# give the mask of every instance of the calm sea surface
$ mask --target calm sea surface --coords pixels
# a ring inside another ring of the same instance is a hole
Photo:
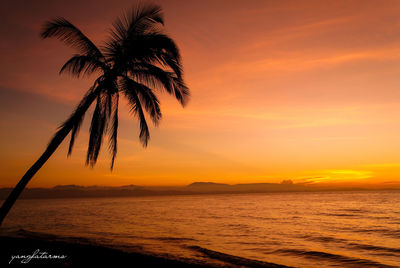
[[[4,227],[72,236],[88,237],[102,242],[138,245],[145,250],[156,253],[171,254],[175,256],[202,259],[203,255],[189,247],[196,246],[197,250],[206,249],[246,258],[299,267],[384,267],[388,266],[400,267],[400,192],[329,192],[325,193],[282,193],[260,194],[175,196],[118,198],[57,199],[46,200],[19,200],[4,223]]]

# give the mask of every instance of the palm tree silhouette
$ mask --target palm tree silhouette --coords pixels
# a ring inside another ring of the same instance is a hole
[[[87,165],[94,166],[98,157],[104,136],[109,135],[109,148],[112,156],[111,165],[112,171],[117,151],[118,109],[119,94],[122,93],[128,100],[131,111],[139,119],[140,131],[139,138],[145,148],[150,138],[148,125],[146,121],[145,111],[156,126],[162,117],[159,101],[153,89],[164,90],[173,95],[184,107],[189,95],[189,91],[183,80],[180,53],[174,41],[163,31],[164,21],[161,8],[157,5],[149,4],[133,8],[115,21],[111,30],[109,38],[100,49],[76,27],[64,18],[57,18],[46,23],[41,33],[42,38],[54,37],[79,51],[62,66],[60,73],[68,72],[76,77],[97,73],[98,77],[69,118],[61,125],[44,152],[36,162],[31,166],[12,191],[0,209],[0,225],[11,208],[23,190],[31,179],[55,151],[68,134],[71,133],[68,155],[72,152],[74,142],[88,108],[95,102],[95,106],[90,128],[90,135],[86,160]]]

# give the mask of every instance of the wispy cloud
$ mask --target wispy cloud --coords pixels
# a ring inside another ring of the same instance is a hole
[[[297,182],[304,183],[327,183],[348,182],[352,182],[365,179],[372,178],[374,174],[372,171],[364,170],[320,170],[311,172],[312,176],[308,177],[299,178]]]

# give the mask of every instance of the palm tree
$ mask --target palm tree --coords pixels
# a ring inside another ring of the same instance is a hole
[[[173,96],[184,106],[188,99],[189,91],[183,80],[180,53],[174,41],[163,31],[164,21],[161,9],[158,5],[147,4],[135,7],[114,22],[108,39],[100,49],[74,25],[64,18],[57,18],[47,22],[41,32],[41,38],[49,38],[53,37],[76,49],[80,53],[74,55],[62,66],[60,73],[68,72],[77,77],[84,75],[98,74],[98,77],[70,116],[59,128],[51,140],[43,154],[39,158],[27,171],[5,201],[0,209],[0,225],[7,214],[23,190],[31,179],[55,151],[65,138],[71,132],[68,155],[70,155],[85,114],[89,107],[95,102],[95,106],[90,128],[90,135],[86,160],[87,165],[94,166],[98,157],[104,136],[109,135],[109,149],[111,153],[111,169],[112,171],[117,151],[118,111],[118,104],[120,92],[126,97],[129,103],[131,111],[138,119],[140,128],[139,137],[142,145],[146,147],[150,138],[149,130],[145,115],[145,111],[156,126],[162,117],[159,100],[153,90],[164,90]]]

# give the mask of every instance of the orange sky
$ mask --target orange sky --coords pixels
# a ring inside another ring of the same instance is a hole
[[[61,184],[100,185],[182,185],[197,181],[209,181],[230,183],[279,182],[284,179],[291,179],[295,182],[358,182],[362,184],[400,182],[399,175],[400,168],[400,1],[182,1],[158,1],[164,9],[167,32],[178,42],[183,59],[186,80],[192,92],[191,100],[184,110],[171,96],[162,95],[163,120],[158,128],[151,128],[151,140],[147,149],[141,148],[138,138],[137,120],[129,115],[127,107],[122,108],[119,137],[119,149],[115,170],[109,171],[109,155],[105,148],[94,170],[84,165],[88,140],[88,113],[71,158],[66,157],[67,143],[63,144],[31,182],[30,187],[46,187]],[[66,75],[58,76],[59,69],[74,51],[55,40],[40,40],[38,32],[43,22],[56,16],[62,16],[70,20],[98,44],[104,39],[113,19],[121,14],[122,10],[131,7],[132,1],[18,1],[4,3],[0,13],[2,19],[0,48],[0,162],[1,186],[14,186],[26,170],[42,152],[59,124],[68,116],[88,88],[93,78],[77,80]]]

